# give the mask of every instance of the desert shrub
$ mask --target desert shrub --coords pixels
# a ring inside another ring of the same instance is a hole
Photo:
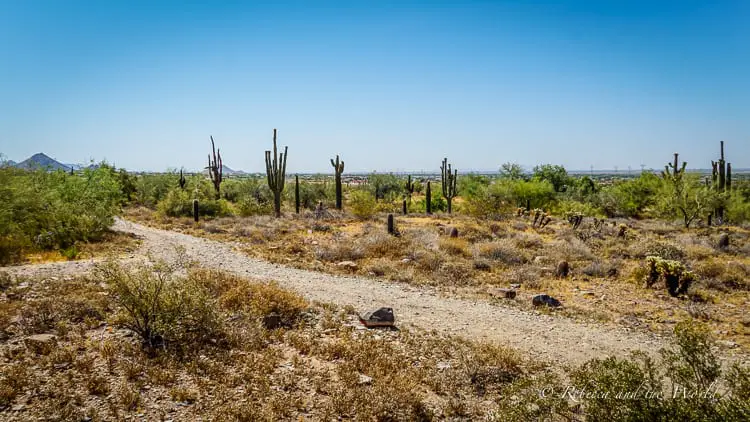
[[[165,199],[168,193],[173,189],[179,187],[179,174],[173,171],[162,174],[147,174],[141,175],[136,178],[134,183],[135,187],[135,192],[133,196],[135,204],[153,209],[155,209],[158,203]],[[193,186],[196,182],[193,177],[186,176]]]
[[[657,256],[664,259],[671,260],[680,260],[685,258],[686,252],[679,245],[667,241],[646,239],[633,244],[629,249],[629,254],[636,258],[645,258],[648,256]]]
[[[368,188],[371,194],[377,199],[383,199],[390,202],[400,198],[403,192],[403,182],[396,176],[392,174],[381,174],[373,173],[368,176]],[[439,192],[433,192],[433,195],[437,194]]]
[[[501,214],[507,214],[517,207],[548,208],[555,199],[555,192],[553,186],[548,181],[533,180],[529,181],[508,179],[504,178],[497,180],[488,186],[478,189],[474,196],[466,198],[466,206],[469,213],[478,217],[489,217]]]
[[[750,412],[750,386],[747,380],[750,371],[736,364],[731,366],[723,377],[719,360],[712,352],[712,343],[705,326],[696,323],[682,322],[675,329],[675,348],[662,350],[662,363],[658,364],[642,353],[637,353],[629,359],[608,358],[603,360],[597,359],[588,362],[572,373],[571,379],[577,391],[594,391],[598,393],[583,396],[583,414],[587,420],[744,420]],[[722,394],[716,387],[716,382],[721,382],[728,389]]]
[[[447,201],[437,192],[433,190],[431,198],[431,208],[432,212],[443,212],[447,211]],[[410,210],[413,212],[417,212],[422,213],[426,212],[426,198],[417,201],[413,201],[413,208]]]
[[[349,196],[348,206],[356,217],[363,220],[370,219],[375,213],[377,204],[374,197],[368,192],[364,190],[354,190]]]
[[[86,169],[82,174],[70,175],[64,172],[29,171],[10,168],[0,168],[0,263],[9,262],[19,259],[25,250],[40,249],[66,249],[80,241],[97,241],[113,223],[123,198],[117,175],[110,167],[101,167],[96,169]]]
[[[518,265],[526,262],[529,260],[524,253],[518,248],[512,244],[504,240],[499,241],[479,243],[475,245],[478,256],[482,258],[501,262],[507,265]]]
[[[444,237],[439,240],[439,248],[444,251],[450,255],[458,256],[463,257],[471,257],[471,252],[469,248],[469,244],[467,240],[459,238],[448,238]]]
[[[212,338],[219,336],[222,327],[215,300],[202,282],[194,277],[180,277],[175,274],[179,266],[157,263],[150,267],[143,267],[132,270],[127,270],[117,264],[109,263],[97,268],[98,276],[107,284],[120,308],[114,322],[118,325],[129,329],[139,335],[146,346],[187,347],[196,344],[201,344]]]
[[[300,180],[299,187],[300,207],[304,209],[314,210],[320,201],[325,205],[330,208],[335,206],[335,184],[325,180],[322,182],[313,182]],[[295,194],[293,181],[289,181],[286,186],[285,192],[287,199],[291,206],[294,206]]]
[[[601,212],[594,204],[586,202],[581,202],[574,200],[559,200],[552,209],[552,213],[559,216],[565,216],[574,213],[584,216],[600,216]]]
[[[741,195],[734,195],[729,198],[725,213],[725,219],[732,224],[740,224],[750,222],[750,200],[748,200]]]
[[[646,217],[649,211],[657,202],[658,197],[657,195],[661,186],[661,181],[655,174],[646,172],[641,174],[638,178],[624,181],[620,181],[602,190],[598,193],[597,200],[601,209],[607,217]]]
[[[316,260],[317,259],[328,262],[355,261],[364,257],[365,256],[365,252],[361,246],[349,241],[338,241],[328,244],[320,245],[315,251]]]
[[[193,216],[193,199],[199,199],[199,215],[204,216],[216,217],[229,216],[232,212],[227,201],[223,199],[217,200],[213,199],[213,194],[207,196],[198,192],[191,192],[177,188],[171,190],[161,202],[157,206],[158,212],[164,215],[172,217],[189,217]]]

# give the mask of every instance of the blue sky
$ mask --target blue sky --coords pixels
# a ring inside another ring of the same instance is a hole
[[[328,158],[341,154],[348,171],[434,171],[445,155],[459,169],[495,169],[508,160],[527,166],[543,163],[563,164],[569,169],[661,167],[678,150],[691,167],[707,167],[718,152],[718,141],[725,140],[729,160],[737,167],[750,167],[750,2],[641,1],[429,2],[388,1],[300,2],[16,1],[0,0],[0,152],[17,161],[41,151],[66,163],[105,159],[128,169],[200,168],[204,166],[212,134],[228,166],[249,171],[264,171],[263,150],[270,148],[272,129],[278,127],[280,144],[290,146],[289,172],[332,171]]]

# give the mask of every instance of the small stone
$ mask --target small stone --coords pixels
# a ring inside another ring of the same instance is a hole
[[[12,407],[12,411],[16,411],[16,412],[24,410],[25,406],[24,404],[17,404]]]
[[[720,340],[716,343],[727,348],[734,348],[738,347],[738,344],[732,341],[726,340]]]
[[[392,308],[388,307],[383,307],[376,310],[367,312],[359,316],[360,321],[366,328],[381,327],[390,327],[394,325],[395,321],[395,316]]]
[[[593,296],[596,294],[592,291],[583,291],[579,293],[584,296]]]
[[[355,269],[357,268],[357,264],[355,262],[351,261],[343,261],[336,264],[338,267],[342,267],[351,269]]]
[[[548,295],[544,294],[533,296],[532,301],[533,306],[540,306],[545,305],[551,307],[559,307],[563,305],[556,299]]]
[[[514,299],[516,296],[516,292],[514,289],[498,288],[493,288],[495,289],[490,289],[489,294],[492,296],[500,298],[510,299]]]
[[[412,262],[410,261],[413,261],[409,258],[404,258],[400,261],[405,264]]]
[[[373,378],[363,374],[359,374],[359,379],[358,383],[361,385],[368,385],[372,383],[373,379]]]
[[[730,242],[729,235],[726,233],[722,233],[719,238],[718,241],[718,246],[720,249],[724,249],[728,247],[729,247]]]
[[[453,227],[454,228],[451,228],[449,236],[452,238],[457,238],[459,234],[457,228]]]
[[[521,284],[515,283],[511,284],[510,283],[510,288],[515,289],[519,289],[521,286]]]
[[[443,370],[451,368],[452,366],[450,362],[438,362],[436,366],[438,370]]]

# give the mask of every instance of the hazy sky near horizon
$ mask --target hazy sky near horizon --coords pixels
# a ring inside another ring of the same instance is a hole
[[[278,143],[290,146],[288,172],[331,171],[330,158],[340,153],[348,171],[435,171],[445,156],[459,169],[495,169],[508,160],[528,167],[541,163],[563,164],[569,169],[662,167],[676,151],[692,167],[709,167],[722,139],[734,168],[750,167],[750,1],[537,1],[533,2],[291,1],[248,2],[80,1],[0,0],[0,152],[17,162],[39,151],[68,164],[103,159],[132,170],[198,169],[205,166],[212,134],[228,167],[254,172],[264,170],[264,150],[270,148],[273,128],[278,128]]]

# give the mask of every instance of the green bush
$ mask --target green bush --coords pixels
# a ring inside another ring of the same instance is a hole
[[[643,173],[637,178],[630,180],[618,182],[600,191],[597,196],[597,200],[603,212],[609,217],[634,217],[641,218],[646,217],[649,211],[657,202],[659,192],[661,188],[662,180],[652,173]]]
[[[158,203],[157,208],[158,212],[164,215],[172,217],[189,217],[193,216],[193,199],[199,199],[199,216],[219,217],[232,215],[232,211],[227,201],[223,199],[215,200],[213,195],[209,196],[202,195],[202,192],[193,192],[192,194],[186,190],[175,188],[170,191],[162,201]]]
[[[301,180],[299,184],[300,207],[303,209],[314,210],[320,201],[327,207],[330,208],[335,206],[335,184],[327,181],[321,182],[310,182]],[[295,195],[293,182],[291,183],[287,182],[288,184],[284,192],[290,205],[294,208]]]
[[[140,336],[145,346],[184,347],[204,343],[210,339],[219,337],[221,330],[221,321],[218,310],[217,301],[202,281],[191,275],[187,277],[178,277],[175,272],[181,267],[177,265],[170,266],[162,262],[149,267],[142,267],[133,271],[126,270],[117,264],[109,263],[97,268],[97,275],[107,284],[120,308],[114,320],[114,324],[130,329]]]
[[[583,405],[583,414],[586,420],[642,421],[653,420],[705,421],[712,420],[747,420],[750,412],[750,370],[735,364],[722,376],[721,365],[712,351],[712,342],[705,327],[691,322],[681,322],[675,329],[675,348],[662,350],[662,363],[658,364],[645,355],[639,353],[628,359],[608,358],[603,360],[597,359],[588,362],[572,373],[571,380],[575,388],[569,390],[576,392],[588,392],[585,396],[578,396]]]
[[[370,192],[363,190],[355,190],[349,195],[348,206],[351,211],[356,217],[364,220],[372,217],[376,211],[376,205],[375,199]]]
[[[10,262],[19,259],[25,251],[35,249],[67,249],[79,241],[94,241],[99,239],[114,222],[114,217],[119,211],[123,198],[117,173],[105,166],[97,169],[86,169],[81,174],[71,175],[63,171],[49,172],[42,170],[30,171],[11,168],[0,168],[0,262]]]

